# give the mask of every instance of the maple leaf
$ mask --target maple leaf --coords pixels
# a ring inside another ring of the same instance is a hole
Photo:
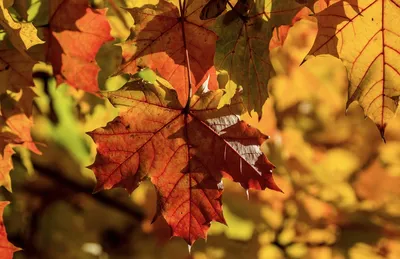
[[[5,201],[1,201],[0,204],[0,254],[2,259],[12,259],[13,257],[14,252],[21,250],[21,249],[16,247],[11,243],[9,242],[7,238],[7,234],[3,221],[3,216],[4,208],[11,202]]]
[[[111,28],[105,16],[106,9],[99,9],[95,10],[89,7],[87,0],[53,0],[48,3],[49,18],[48,21],[48,28],[45,32],[46,44],[46,60],[52,63],[54,72],[59,82],[67,82],[70,86],[84,90],[88,92],[96,92],[99,90],[98,85],[97,76],[100,69],[96,63],[95,58],[98,51],[104,43],[113,40],[110,34]]]
[[[249,112],[255,110],[261,118],[262,107],[268,96],[268,82],[273,71],[270,61],[268,45],[272,36],[273,28],[285,24],[290,24],[292,18],[302,6],[293,0],[277,1],[275,0],[256,2],[248,0],[248,12],[243,15],[238,15],[239,12],[234,9],[219,17],[213,29],[219,37],[217,44],[217,50],[215,58],[215,62],[217,70],[226,70],[230,79],[225,87],[228,92],[228,94],[221,104],[221,106],[230,102],[229,99],[236,93],[237,89],[243,89],[244,102]]]
[[[38,44],[42,44],[43,42],[37,35],[37,30],[32,23],[20,22],[15,22],[11,16],[9,12],[5,7],[3,1],[0,1],[0,24],[3,28],[7,34],[10,40],[17,50],[20,51],[22,55],[27,55],[25,51],[33,46]]]
[[[42,154],[37,148],[32,138],[30,131],[33,124],[32,117],[28,117],[24,112],[19,102],[18,102],[9,95],[3,93],[0,97],[0,174],[0,186],[4,186],[8,191],[12,191],[9,173],[13,167],[11,156],[14,154],[13,147],[22,146],[37,154]]]
[[[181,236],[190,246],[199,238],[205,238],[211,221],[225,222],[222,212],[221,202],[222,188],[222,177],[238,182],[246,189],[266,189],[280,190],[275,183],[271,172],[274,167],[261,152],[260,146],[268,137],[238,118],[244,108],[240,100],[234,99],[231,105],[216,109],[224,92],[220,90],[199,93],[191,98],[190,109],[185,108],[179,103],[177,91],[162,85],[150,85],[135,81],[118,91],[103,93],[113,105],[120,109],[119,116],[102,128],[89,133],[97,145],[97,156],[92,168],[98,181],[96,190],[122,187],[131,192],[148,176],[157,189],[159,210],[173,230],[173,236]]]
[[[32,117],[28,117],[24,113],[22,109],[16,101],[7,95],[5,96],[1,96],[0,124],[1,128],[0,136],[0,140],[6,139],[6,144],[10,144],[21,145],[35,153],[42,154],[37,148],[33,140],[31,135],[30,130],[33,125]],[[6,145],[0,142],[0,147],[5,147]]]
[[[400,55],[398,25],[398,18],[400,14],[400,2],[388,0],[371,0],[359,1],[355,0],[339,1],[324,1],[317,2],[314,7],[319,24],[318,35],[311,53],[316,54],[329,53],[342,59],[347,69],[349,81],[350,81],[347,106],[357,99],[364,111],[365,115],[371,118],[377,126],[383,138],[387,122],[393,117],[398,106],[398,97],[400,93],[398,82],[400,78],[400,65],[399,61]]]
[[[157,72],[171,83],[177,91],[179,99],[182,105],[185,105],[188,97],[189,81],[189,75],[192,83],[193,92],[195,92],[209,76],[209,89],[214,91],[217,87],[216,75],[214,65],[215,43],[217,39],[217,35],[207,28],[212,24],[212,21],[204,21],[199,18],[202,8],[206,5],[207,0],[188,1],[187,5],[185,0],[182,7],[179,10],[176,5],[163,0],[161,0],[156,6],[150,5],[145,5],[139,8],[128,9],[135,21],[136,25],[134,31],[136,35],[134,39],[128,41],[122,45],[123,55],[123,63],[121,66],[121,72],[133,74],[137,72],[142,67],[148,67]],[[186,61],[186,55],[190,60],[190,72]],[[173,1],[178,5],[179,0]]]

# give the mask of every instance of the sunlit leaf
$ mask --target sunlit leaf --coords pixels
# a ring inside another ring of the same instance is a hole
[[[44,32],[46,41],[45,61],[51,62],[53,67],[55,76],[59,82],[65,82],[73,87],[90,92],[94,92],[99,91],[97,77],[100,70],[95,60],[96,55],[100,48],[104,43],[112,40],[110,33],[111,28],[105,16],[106,10],[102,9],[95,10],[89,7],[87,0],[52,0],[42,4],[48,4],[46,14],[48,18],[46,22],[48,25]]]
[[[0,1],[0,24],[4,29],[6,31],[7,35],[14,46],[22,55],[27,56],[25,51],[35,45],[44,43],[37,35],[37,31],[36,27],[34,27],[32,23],[18,22],[14,21],[9,12],[4,5],[3,1]]]
[[[189,96],[189,81],[192,85],[193,93],[209,78],[208,88],[211,90],[217,89],[217,85],[214,65],[213,61],[214,57],[217,35],[208,28],[212,22],[200,20],[199,16],[202,7],[206,4],[207,0],[189,1],[185,1],[187,6],[179,5],[179,1],[174,1],[175,5],[164,0],[162,0],[156,5],[146,5],[139,7],[128,9],[135,21],[134,38],[122,45],[123,53],[123,63],[121,66],[121,72],[134,74],[144,67],[149,67],[171,83],[177,92],[179,100],[184,107]],[[147,1],[137,1],[137,5],[143,5]],[[186,59],[187,55],[190,61],[190,71]]]
[[[182,107],[174,90],[161,85],[145,85],[139,81],[127,85],[123,90],[103,93],[113,105],[120,109],[120,115],[104,128],[98,129],[90,133],[96,144],[98,153],[95,163],[91,167],[95,172],[97,180],[97,190],[123,187],[131,192],[148,176],[157,189],[159,210],[173,230],[173,235],[183,237],[189,245],[199,238],[205,238],[211,221],[225,222],[222,213],[221,200],[222,188],[222,177],[238,182],[246,189],[269,189],[279,190],[272,177],[273,166],[262,153],[259,146],[267,137],[238,118],[243,109],[243,103],[238,99],[229,106],[217,109],[223,91],[200,92],[191,99],[191,105],[189,111]]]
[[[393,117],[398,106],[398,97],[400,93],[400,88],[396,83],[400,78],[400,63],[397,61],[400,57],[398,26],[398,18],[400,14],[400,5],[399,1],[383,0],[355,0],[341,1],[335,0],[324,6],[322,1],[316,2],[315,9],[319,26],[317,38],[311,54],[329,53],[341,58],[346,66],[350,82],[347,106],[354,101],[358,101],[364,110],[365,115],[371,118],[377,126],[383,136],[387,124]]]
[[[0,254],[2,259],[12,259],[13,257],[14,252],[15,252],[21,249],[16,247],[14,245],[9,242],[7,238],[7,234],[3,221],[3,216],[4,208],[10,203],[6,201],[2,201],[1,203],[0,201]]]
[[[219,37],[215,59],[215,65],[218,70],[223,70],[227,71],[229,78],[227,83],[224,87],[228,93],[221,102],[221,106],[230,102],[229,98],[233,97],[237,90],[243,89],[244,102],[246,107],[249,112],[255,110],[261,118],[262,107],[268,96],[268,81],[273,71],[269,57],[269,43],[272,37],[273,28],[280,25],[286,24],[290,24],[293,17],[302,6],[292,0],[278,1],[274,0],[260,1],[255,2],[251,0],[247,1],[249,5],[247,14],[241,15],[237,15],[237,11],[231,10],[218,18],[216,23],[213,28]],[[234,5],[237,1],[232,1]]]

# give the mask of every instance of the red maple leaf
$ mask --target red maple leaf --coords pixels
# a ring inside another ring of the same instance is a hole
[[[268,137],[241,120],[239,116],[244,110],[243,102],[237,98],[233,99],[230,105],[217,109],[220,100],[223,95],[223,90],[205,91],[192,97],[186,109],[180,104],[176,91],[163,85],[149,85],[136,80],[118,91],[103,93],[113,105],[120,108],[119,116],[102,128],[89,133],[97,145],[97,156],[92,168],[98,181],[96,190],[122,187],[131,192],[148,176],[157,189],[159,211],[172,229],[172,235],[184,238],[190,246],[199,238],[205,238],[211,221],[225,222],[222,211],[221,200],[223,186],[221,181],[223,177],[239,183],[246,189],[269,189],[279,190],[273,179],[271,171],[274,167],[263,154],[259,147]]]

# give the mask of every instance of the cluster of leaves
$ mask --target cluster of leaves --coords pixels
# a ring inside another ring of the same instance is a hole
[[[258,256],[321,258],[331,246],[344,242],[337,238],[338,229],[354,226],[359,219],[367,215],[365,226],[387,231],[387,222],[393,222],[399,212],[391,204],[395,188],[386,190],[388,197],[376,198],[371,194],[368,179],[381,171],[379,157],[392,172],[387,176],[388,182],[398,178],[397,157],[390,155],[399,148],[396,124],[389,134],[389,144],[378,150],[379,142],[370,126],[366,127],[361,115],[351,103],[358,100],[364,112],[377,126],[383,139],[389,121],[394,117],[398,105],[399,51],[399,36],[395,29],[400,10],[398,2],[386,0],[342,0],[278,1],[248,0],[230,1],[184,0],[124,1],[125,9],[120,9],[114,1],[61,0],[1,1],[0,12],[0,92],[1,96],[0,125],[0,184],[11,190],[10,171],[13,165],[11,157],[21,146],[40,155],[30,132],[33,125],[32,106],[34,97],[41,96],[35,102],[36,139],[49,138],[74,154],[76,159],[87,166],[90,154],[90,143],[81,132],[88,131],[95,144],[97,155],[91,168],[97,179],[96,191],[121,187],[132,193],[146,177],[155,185],[157,210],[149,221],[155,221],[160,214],[172,229],[172,235],[182,237],[190,246],[199,238],[205,238],[212,221],[226,223],[222,210],[223,178],[237,182],[245,189],[279,189],[272,177],[273,166],[264,154],[268,154],[277,167],[277,180],[285,194],[270,192],[257,193],[254,202],[265,204],[256,210],[247,240],[259,241]],[[371,254],[390,253],[397,244],[389,234],[380,240],[378,253],[372,245],[366,248]],[[118,111],[118,116],[104,126],[114,115],[94,112],[94,106],[111,107],[95,95],[105,97]],[[85,124],[81,125],[68,110],[76,106],[80,109]],[[216,8],[221,15],[208,20],[209,8]],[[95,9],[103,4],[112,7],[107,18],[105,9]],[[215,229],[212,234],[229,234],[228,230]],[[344,117],[344,105],[346,92],[348,117]],[[358,245],[345,248],[357,254]],[[272,141],[265,145],[266,134],[272,135]],[[103,89],[114,90],[100,93]]]

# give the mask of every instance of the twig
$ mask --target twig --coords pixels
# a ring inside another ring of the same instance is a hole
[[[103,192],[99,192],[94,194],[92,193],[93,189],[91,185],[79,183],[59,173],[55,170],[48,168],[33,162],[33,166],[36,172],[41,175],[51,179],[64,187],[77,193],[82,193],[87,195],[100,203],[104,204],[128,215],[137,221],[141,221],[145,218],[142,212],[136,209],[118,201],[111,197],[110,197]],[[16,156],[15,159],[20,160],[20,157]]]

